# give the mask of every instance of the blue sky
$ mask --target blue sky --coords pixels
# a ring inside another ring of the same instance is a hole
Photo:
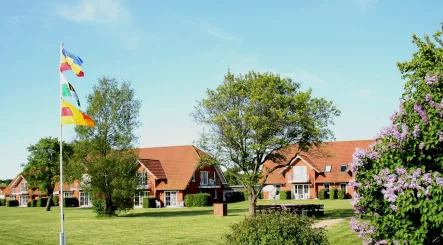
[[[196,101],[204,98],[206,88],[214,88],[223,81],[223,76],[229,68],[235,73],[244,73],[250,70],[275,72],[303,83],[303,89],[312,88],[315,96],[321,96],[334,101],[342,113],[333,128],[337,140],[371,139],[381,127],[389,123],[389,117],[398,106],[404,84],[395,62],[410,60],[415,49],[411,42],[412,32],[421,36],[425,33],[432,34],[441,26],[443,5],[442,1],[380,1],[373,0],[301,1],[205,1],[137,1],[102,0],[96,1],[23,1],[4,1],[0,10],[0,57],[1,63],[0,102],[1,106],[0,129],[0,178],[12,178],[21,171],[20,163],[26,163],[27,147],[42,137],[59,135],[59,74],[59,43],[64,41],[65,49],[83,58],[85,78],[76,78],[72,72],[64,72],[67,79],[72,83],[85,107],[85,98],[101,75],[107,75],[131,82],[143,104],[140,117],[143,126],[139,129],[141,147],[190,144],[197,139],[200,128],[189,115],[193,110]],[[74,136],[73,125],[64,126],[64,139],[72,140]]]

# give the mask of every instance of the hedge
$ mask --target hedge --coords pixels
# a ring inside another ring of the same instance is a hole
[[[199,193],[197,194],[189,194],[185,196],[185,200],[184,200],[186,208],[187,207],[198,207],[209,206],[210,204],[210,199],[211,195],[208,193]]]
[[[0,206],[5,206],[6,202],[6,199],[0,199]]]
[[[327,189],[321,189],[318,194],[319,195],[319,199],[320,199],[322,200],[327,198]]]
[[[52,199],[52,205],[55,206],[59,206],[59,197],[57,196],[53,196]]]
[[[334,188],[330,189],[329,198],[330,199],[332,200],[337,198],[337,189],[336,187],[332,187]]]
[[[153,196],[150,196],[143,198],[143,208],[156,208],[156,198]]]
[[[46,207],[47,202],[48,198],[38,198],[37,201],[37,207]]]
[[[291,199],[291,191],[287,190],[281,190],[279,194],[280,200],[286,200]]]
[[[346,191],[344,190],[338,190],[338,191],[337,195],[338,199],[345,199],[346,193]]]
[[[245,197],[244,192],[236,191],[232,192],[229,192],[225,193],[225,198],[226,202],[231,203],[236,202],[245,201]]]
[[[70,197],[68,198],[63,198],[63,206],[66,207],[77,207],[79,206],[79,202],[77,198],[75,197]]]
[[[28,202],[29,207],[37,207],[37,200],[32,200]]]
[[[8,207],[12,207],[19,206],[19,204],[18,200],[7,200],[6,202],[6,206]]]

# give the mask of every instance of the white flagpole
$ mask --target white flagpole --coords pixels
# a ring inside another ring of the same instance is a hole
[[[60,95],[60,178],[59,197],[60,203],[59,205],[61,206],[60,211],[61,224],[60,241],[60,245],[65,245],[66,243],[66,237],[64,231],[64,220],[63,189],[63,172],[62,151],[62,101],[62,87],[60,82],[59,81]],[[59,66],[60,66],[62,59],[62,53],[63,43],[60,43],[60,61]],[[59,71],[60,73],[60,68]]]

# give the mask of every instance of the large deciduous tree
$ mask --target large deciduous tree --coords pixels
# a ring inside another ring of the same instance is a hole
[[[369,152],[358,148],[353,156],[353,161],[351,169],[356,179],[349,184],[356,190],[352,203],[358,215],[365,215],[366,222],[362,222],[357,219],[353,220],[350,225],[353,230],[360,233],[360,237],[365,237],[365,244],[442,244],[443,216],[443,94],[443,43],[441,39],[442,31],[438,31],[433,35],[434,41],[426,34],[424,40],[413,34],[413,42],[418,48],[411,61],[401,62],[397,64],[406,82],[403,95],[400,101],[399,111],[394,113],[391,117],[392,124],[383,129],[376,137],[376,141]]]
[[[288,166],[298,153],[288,159],[277,152],[291,144],[297,144],[299,150],[307,150],[311,147],[333,137],[332,131],[328,127],[340,113],[333,103],[322,98],[316,98],[311,95],[311,90],[300,91],[300,83],[293,82],[290,78],[282,78],[271,73],[259,73],[252,71],[244,75],[235,75],[228,71],[224,78],[224,82],[214,90],[208,90],[206,98],[198,102],[192,117],[199,123],[202,123],[207,131],[202,133],[199,142],[199,146],[211,155],[212,159],[205,159],[204,164],[220,164],[226,167],[235,167],[242,171],[242,175],[236,175],[240,182],[247,188],[249,200],[249,214],[255,214],[255,205],[260,192],[268,176],[277,169]],[[264,163],[269,160],[275,161],[276,166],[262,171]]]
[[[33,190],[37,189],[41,192],[45,192],[48,198],[46,207],[46,211],[50,211],[53,193],[56,185],[60,180],[60,144],[57,138],[48,137],[46,138],[42,138],[34,145],[32,145],[27,148],[29,153],[26,164],[24,166],[22,173],[26,180],[29,189]],[[63,142],[63,162],[64,166],[70,165],[70,160],[73,155],[73,148],[70,144]]]
[[[123,211],[132,208],[133,204],[131,198],[134,194],[136,187],[137,153],[135,147],[138,137],[135,132],[139,125],[139,112],[141,105],[141,101],[135,98],[135,93],[128,82],[124,82],[120,85],[115,78],[101,77],[97,85],[93,87],[93,91],[87,98],[88,103],[87,114],[95,120],[95,127],[91,128],[87,127],[76,127],[77,138],[75,142],[76,157],[80,168],[86,169],[89,176],[88,181],[84,187],[89,189],[91,197],[104,203],[103,209],[98,212],[107,215],[115,215],[117,211]]]

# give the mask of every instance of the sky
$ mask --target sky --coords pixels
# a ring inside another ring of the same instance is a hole
[[[276,73],[302,83],[302,90],[312,88],[313,95],[331,100],[342,112],[332,127],[336,140],[372,139],[382,126],[389,125],[389,117],[398,107],[404,84],[395,62],[410,60],[416,49],[411,42],[411,35],[433,34],[441,26],[443,1],[322,0],[310,1],[197,1],[150,1],[90,0],[54,1],[0,0],[0,105],[0,179],[13,178],[22,170],[21,164],[27,161],[27,147],[43,137],[59,137],[59,54],[61,41],[67,50],[81,57],[85,76],[79,79],[70,70],[64,74],[76,90],[82,103],[81,109],[86,110],[86,98],[100,77],[107,76],[130,82],[142,104],[140,114],[139,147],[194,144],[202,127],[194,122],[191,116],[197,101],[205,98],[206,90],[215,88],[221,84],[228,69],[237,74],[251,71]],[[75,138],[74,125],[64,125],[63,139],[69,141]]]

